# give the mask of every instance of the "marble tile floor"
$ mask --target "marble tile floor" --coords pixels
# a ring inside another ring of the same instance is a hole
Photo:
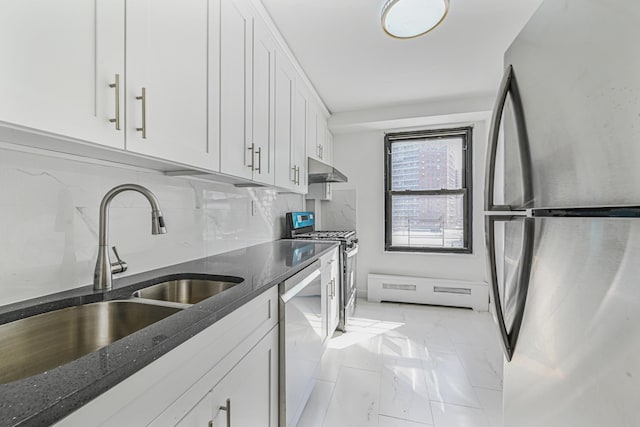
[[[357,308],[348,333],[335,335],[329,342],[315,387],[300,419],[297,427],[354,427],[367,426],[390,427],[502,427],[502,354],[497,334],[490,314],[463,309],[392,303],[370,303],[365,300],[358,300]]]

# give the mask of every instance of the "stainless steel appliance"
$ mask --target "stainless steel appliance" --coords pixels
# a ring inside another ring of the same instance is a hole
[[[640,147],[640,1],[545,0],[505,54],[506,70],[494,112],[490,135],[486,181],[485,223],[494,313],[505,352],[504,387],[504,425],[509,427],[640,426],[637,408],[640,397]],[[501,130],[504,136],[504,156],[498,155]],[[504,183],[497,178],[496,168],[504,171]]]
[[[288,238],[295,238],[317,240],[325,240],[336,241],[340,243],[341,274],[339,308],[339,319],[338,330],[346,332],[349,318],[352,317],[356,304],[357,291],[356,286],[357,257],[358,249],[358,242],[355,231],[315,231],[315,216],[314,212],[292,212],[286,214],[286,226]]]
[[[279,322],[280,360],[279,372],[280,378],[280,399],[279,424],[284,427],[295,426],[313,389],[316,375],[323,354],[324,320],[321,309],[322,301],[321,265],[319,260],[285,281],[280,285]]]

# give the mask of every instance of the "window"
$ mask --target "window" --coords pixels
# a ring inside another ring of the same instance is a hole
[[[385,142],[385,251],[471,253],[471,203],[472,127],[386,134]]]

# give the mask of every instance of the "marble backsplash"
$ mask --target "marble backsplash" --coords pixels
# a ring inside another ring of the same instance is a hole
[[[0,148],[0,305],[23,300],[92,283],[96,257],[99,205],[105,193],[114,186],[125,183],[136,183],[149,188],[158,198],[166,221],[168,234],[155,236],[151,235],[150,207],[146,199],[138,193],[126,192],[115,197],[110,208],[110,246],[116,245],[121,256],[130,265],[126,275],[278,239],[283,236],[284,212],[304,209],[304,201],[301,195],[278,193],[275,189],[253,188],[237,188],[232,185],[185,178],[169,177],[156,172],[109,163]]]
[[[356,190],[352,188],[342,188],[334,184],[331,201],[323,201],[321,209],[322,211],[322,228],[329,230],[356,230]]]

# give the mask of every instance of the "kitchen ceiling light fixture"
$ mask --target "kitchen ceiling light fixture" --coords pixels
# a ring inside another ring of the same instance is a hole
[[[391,36],[397,38],[413,38],[427,33],[435,28],[443,21],[447,14],[449,7],[449,0],[387,0],[382,9],[382,26],[385,32]]]

